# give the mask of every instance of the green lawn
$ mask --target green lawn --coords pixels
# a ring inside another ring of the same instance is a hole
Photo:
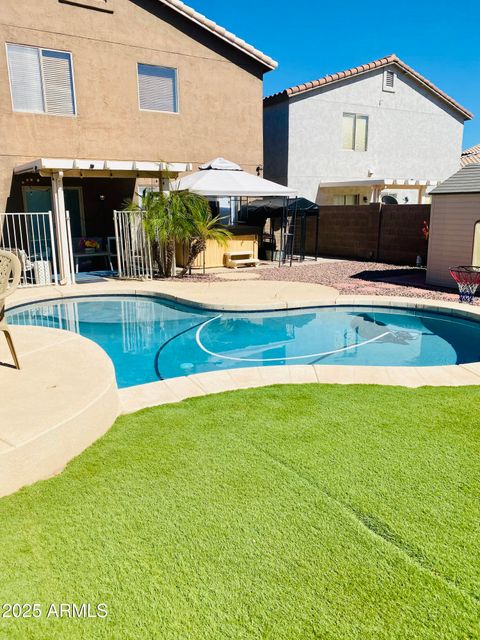
[[[44,615],[38,619],[0,619],[0,638],[36,639],[203,640],[244,639],[431,640],[480,638],[480,509],[479,416],[480,388],[412,390],[388,387],[305,385],[250,390],[200,398],[145,411],[120,419],[106,436],[69,465],[60,476],[0,500],[0,602],[41,603]],[[105,619],[46,618],[47,606],[51,603],[107,603],[109,614]]]

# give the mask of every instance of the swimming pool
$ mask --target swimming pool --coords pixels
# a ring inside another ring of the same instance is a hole
[[[186,375],[230,368],[290,364],[405,366],[449,365],[480,361],[480,324],[472,320],[434,312],[384,307],[330,306],[293,310],[246,312],[222,312],[194,308],[155,297],[133,296],[97,296],[40,302],[12,309],[7,314],[9,323],[69,329],[95,341],[106,351],[114,363],[119,388]]]

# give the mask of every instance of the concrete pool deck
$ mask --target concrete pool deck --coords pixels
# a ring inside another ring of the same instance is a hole
[[[11,357],[4,338],[0,333],[0,496],[7,495],[25,485],[50,476],[62,470],[67,462],[80,453],[110,428],[119,413],[119,397],[112,362],[101,348],[91,341],[71,332],[39,327],[14,326],[12,332],[21,367],[19,371],[10,365]]]
[[[242,368],[198,374],[117,390],[112,363],[104,351],[90,340],[66,331],[34,327],[12,326],[12,333],[22,365],[20,372],[6,365],[10,360],[5,340],[0,335],[0,387],[7,402],[0,403],[0,496],[13,492],[22,486],[52,475],[109,429],[119,413],[130,413],[146,407],[178,402],[187,398],[232,390],[280,384],[320,383],[341,384],[375,384],[411,387],[428,386],[459,386],[480,384],[480,363],[431,367],[376,367],[333,365],[297,365]],[[210,282],[108,281],[70,286],[20,289],[8,299],[9,308],[35,301],[97,295],[153,295],[197,306],[221,310],[269,310],[331,305],[353,305],[413,308],[440,312],[480,320],[480,308],[451,302],[431,301],[419,298],[340,295],[336,289],[309,283],[264,281]]]
[[[79,284],[66,287],[58,286],[18,289],[8,300],[9,307],[37,300],[45,300],[57,298],[97,295],[133,294],[142,295],[150,294],[168,297],[169,299],[202,307],[224,310],[252,310],[281,309],[333,303],[339,294],[336,289],[317,284],[273,281],[225,281],[221,282],[209,281],[202,282],[185,280],[161,281],[121,281],[110,279],[102,282]]]

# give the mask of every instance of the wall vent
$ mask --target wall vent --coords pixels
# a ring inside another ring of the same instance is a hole
[[[383,79],[383,90],[385,91],[394,92],[395,90],[395,73],[394,71],[390,69],[386,69],[384,72]]]

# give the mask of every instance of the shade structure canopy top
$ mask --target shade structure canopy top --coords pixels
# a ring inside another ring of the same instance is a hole
[[[212,169],[217,170],[227,170],[242,171],[242,168],[237,164],[225,159],[221,157],[216,158],[198,166],[200,170],[208,170]]]
[[[287,197],[294,197],[298,194],[295,190],[251,174],[242,170],[239,166],[220,157],[203,165],[204,168],[190,175],[183,177],[175,182],[173,188],[180,190],[187,190],[206,197]],[[222,168],[230,165],[233,168]]]
[[[273,198],[263,199],[250,202],[244,208],[245,210],[254,215],[261,215],[270,216],[281,215],[284,208],[284,198],[274,197]],[[319,205],[305,198],[301,197],[288,201],[287,208],[290,213],[295,213],[309,215],[316,215],[319,211]]]

